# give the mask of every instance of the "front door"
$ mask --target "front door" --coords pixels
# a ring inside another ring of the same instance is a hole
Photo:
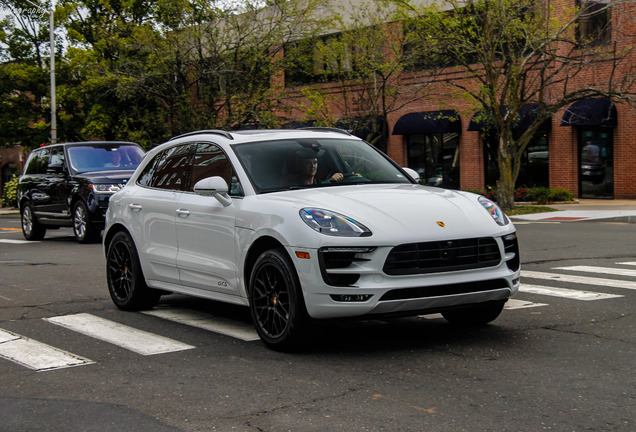
[[[213,197],[200,196],[192,191],[195,183],[207,177],[218,176],[224,178],[227,183],[231,184],[233,170],[228,158],[218,146],[212,143],[199,143],[196,147],[196,152],[192,166],[192,177],[190,183],[190,191],[181,195],[177,204],[177,234],[179,247],[177,257],[177,264],[182,285],[193,288],[210,290],[231,295],[239,295],[238,287],[236,231],[236,212],[240,203],[236,202],[226,207]]]
[[[580,198],[613,198],[614,194],[613,146],[613,138],[612,129],[606,128],[581,128],[579,135],[579,168]]]

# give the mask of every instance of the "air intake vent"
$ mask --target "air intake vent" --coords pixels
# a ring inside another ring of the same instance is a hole
[[[386,274],[391,275],[424,274],[429,273],[446,272],[495,266],[501,262],[501,254],[495,238],[476,238],[474,239],[467,239],[440,241],[406,244],[394,247],[387,257],[383,270]]]

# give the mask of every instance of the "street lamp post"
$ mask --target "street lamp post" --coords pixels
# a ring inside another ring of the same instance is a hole
[[[55,0],[51,0],[50,8],[48,11],[49,15],[50,47],[50,84],[51,98],[50,102],[51,114],[51,143],[57,143],[56,110],[56,93],[55,70],[55,46],[54,23],[54,10]],[[40,10],[41,6],[29,0],[25,0],[39,10]]]
[[[56,144],[57,140],[56,110],[56,92],[55,69],[55,46],[54,23],[54,3],[52,0],[49,12],[50,40],[50,76],[51,98],[51,142]]]

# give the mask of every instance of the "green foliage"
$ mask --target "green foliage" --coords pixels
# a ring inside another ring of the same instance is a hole
[[[529,188],[522,187],[515,189],[514,195],[515,202],[532,202],[538,204],[546,204],[558,202],[570,202],[574,200],[574,195],[568,190],[561,188],[552,189],[543,187]],[[497,190],[489,186],[486,191],[470,189],[466,191],[482,195],[496,202],[498,197]]]
[[[17,195],[18,177],[15,175],[13,175],[11,180],[5,183],[3,190],[2,199],[2,203],[4,207],[17,207]]]

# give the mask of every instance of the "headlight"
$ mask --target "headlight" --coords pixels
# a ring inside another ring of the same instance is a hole
[[[307,225],[316,231],[323,234],[332,236],[353,237],[364,237],[372,235],[371,231],[366,227],[358,222],[346,216],[326,210],[313,208],[305,208],[300,211],[300,216]]]
[[[108,194],[113,194],[121,189],[123,185],[115,184],[90,184],[89,186],[95,193]]]
[[[495,203],[488,199],[482,196],[478,198],[479,203],[486,209],[496,223],[501,226],[505,226],[509,223],[509,219],[503,212]]]

